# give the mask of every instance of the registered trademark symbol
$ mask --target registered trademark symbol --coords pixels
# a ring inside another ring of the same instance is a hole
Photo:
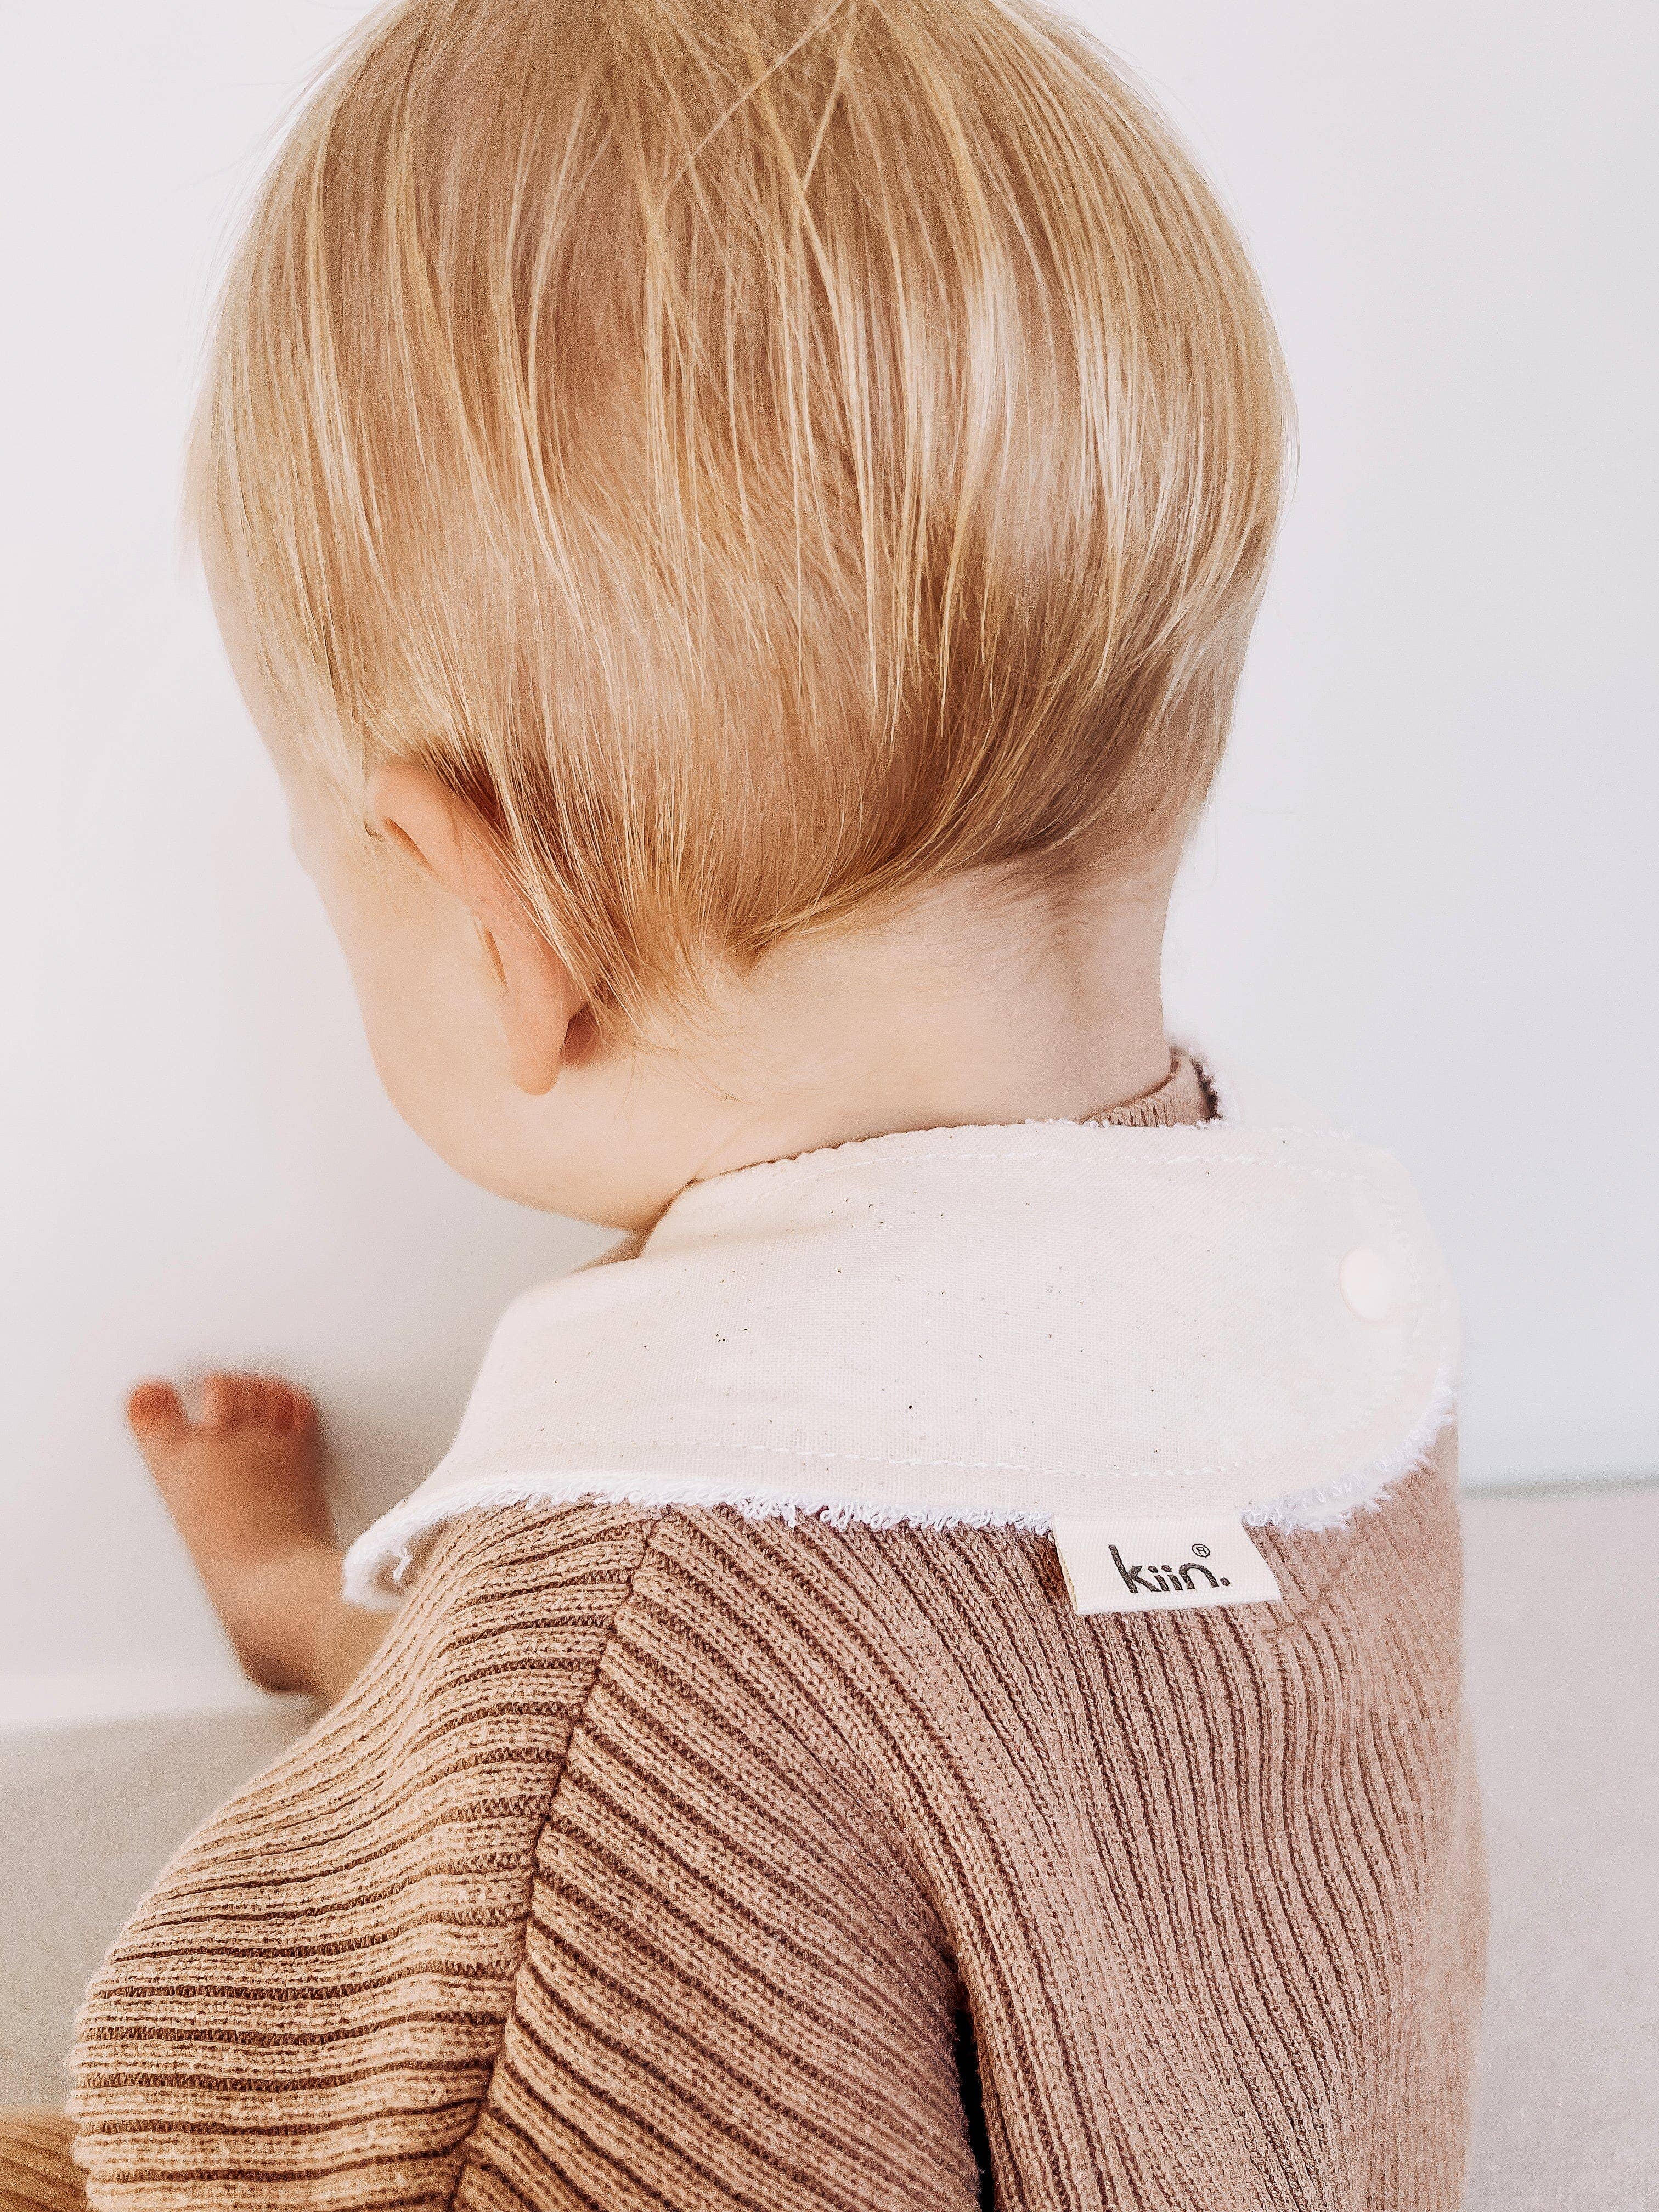
[[[1210,1557],[1210,1548],[1207,1545],[1201,1542],[1195,1542],[1192,1547],[1194,1553],[1197,1557],[1205,1558]]]

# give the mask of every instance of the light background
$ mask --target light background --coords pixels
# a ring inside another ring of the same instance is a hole
[[[1659,1222],[1653,1161],[1656,752],[1652,209],[1656,11],[1635,0],[1582,0],[1571,14],[1517,0],[1128,0],[1081,11],[1161,95],[1238,210],[1277,311],[1301,403],[1301,475],[1220,794],[1188,867],[1169,962],[1174,1025],[1322,1100],[1412,1165],[1450,1254],[1467,1307],[1466,1468],[1475,1482],[1647,1473],[1659,1462]],[[286,0],[85,0],[8,9],[0,37],[6,631],[0,1342],[7,1412],[0,1454],[0,1716],[112,1713],[237,1695],[237,1680],[186,1565],[122,1434],[119,1401],[136,1376],[239,1364],[286,1370],[319,1392],[338,1443],[349,1527],[411,1485],[444,1447],[493,1316],[517,1290],[594,1249],[594,1235],[472,1193],[424,1154],[377,1093],[343,977],[174,535],[177,458],[214,267],[283,103],[357,9]]]

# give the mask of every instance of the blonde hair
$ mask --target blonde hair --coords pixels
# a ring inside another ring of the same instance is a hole
[[[273,699],[319,754],[349,779],[391,756],[423,763],[493,823],[549,937],[611,1020],[637,1021],[716,951],[740,957],[954,872],[1008,863],[1048,879],[1136,848],[1197,808],[1218,763],[1281,500],[1287,409],[1272,323],[1235,230],[1169,128],[1084,33],[1023,0],[402,0],[361,28],[307,100],[276,156],[228,276],[192,440],[189,511]]]

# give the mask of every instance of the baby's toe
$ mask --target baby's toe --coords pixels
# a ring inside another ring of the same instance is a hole
[[[211,1430],[227,1431],[239,1425],[243,1417],[244,1377],[228,1374],[213,1374],[207,1377],[203,1387],[204,1425]]]
[[[296,1434],[299,1394],[283,1379],[273,1377],[264,1379],[264,1419],[268,1426],[276,1432],[289,1436]]]
[[[314,1443],[318,1438],[319,1424],[315,1403],[307,1392],[293,1386],[285,1386],[285,1425],[287,1432],[298,1443],[304,1444]]]
[[[129,1424],[142,1448],[148,1455],[167,1450],[182,1440],[189,1425],[176,1389],[163,1381],[148,1381],[137,1387],[131,1394],[126,1407]]]

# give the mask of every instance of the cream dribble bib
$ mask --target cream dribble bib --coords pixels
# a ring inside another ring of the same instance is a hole
[[[452,1449],[425,1483],[359,1538],[345,1562],[348,1595],[382,1604],[404,1589],[438,1531],[464,1513],[588,1498],[659,1506],[729,1506],[750,1516],[820,1514],[840,1524],[1004,1524],[1053,1534],[1079,1610],[1165,1610],[1272,1599],[1277,1588],[1244,1528],[1319,1528],[1340,1521],[1421,1461],[1452,1408],[1457,1358],[1456,1304],[1443,1261],[1402,1167],[1264,1085],[1206,1072],[1220,1112],[1201,1126],[1138,1127],[1056,1122],[927,1130],[847,1145],[693,1184],[668,1206],[635,1255],[564,1277],[515,1301],[496,1329]]]

